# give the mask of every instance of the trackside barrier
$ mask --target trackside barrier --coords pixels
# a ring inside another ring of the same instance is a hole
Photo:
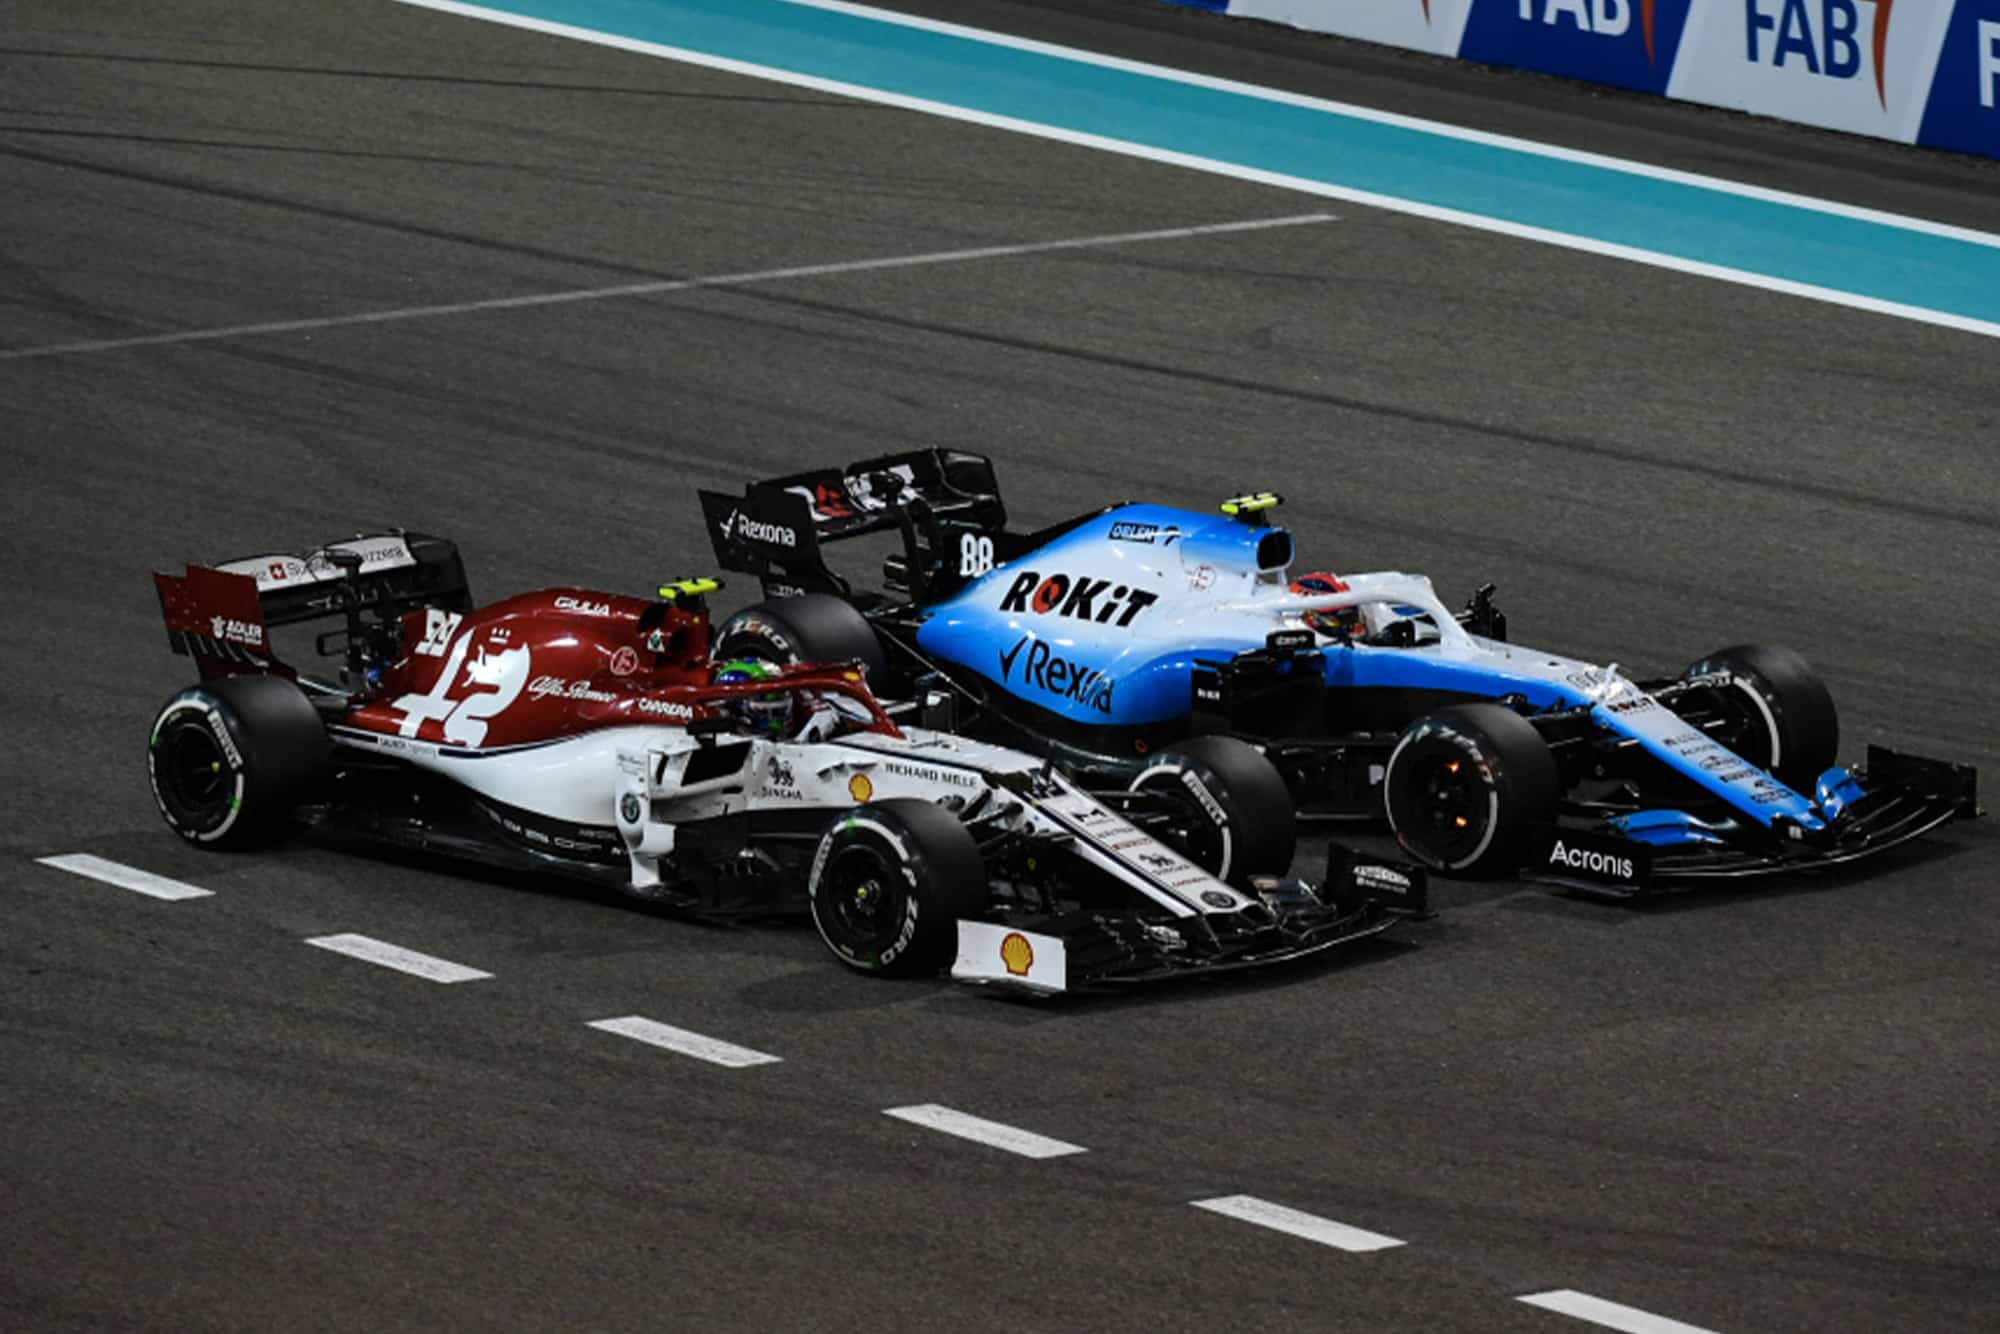
[[[2000,0],[1175,0],[1194,7],[1469,60],[1527,69],[1850,132],[2000,158]]]

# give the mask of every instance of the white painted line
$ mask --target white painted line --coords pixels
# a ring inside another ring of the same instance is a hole
[[[587,1027],[633,1039],[660,1048],[729,1068],[743,1068],[779,1062],[781,1058],[642,1017],[633,1015],[590,1022]]]
[[[492,974],[357,934],[345,933],[306,939],[306,944],[441,983],[454,983],[489,978]]]
[[[1518,1300],[1527,1304],[1594,1323],[1630,1334],[1716,1334],[1713,1331],[1571,1290],[1552,1290],[1547,1292],[1520,1296]]]
[[[1338,220],[1332,214],[1317,212],[1274,218],[1008,244],[705,276],[650,281],[482,300],[396,308],[345,315],[208,328],[114,339],[84,341],[0,351],[0,362],[381,324],[486,312],[527,309],[593,301],[651,296],[682,291],[736,287],[789,280],[960,263],[1322,224]]]
[[[885,1115],[944,1133],[979,1142],[1030,1158],[1043,1159],[1085,1152],[1083,1147],[1040,1135],[1011,1126],[977,1117],[936,1104],[923,1104],[885,1109]]]
[[[213,891],[159,876],[84,853],[75,853],[37,858],[39,864],[66,871],[158,899],[174,901],[213,896]]]
[[[840,0],[782,0],[788,3],[1123,72],[1422,132],[1439,137],[1625,173],[1991,247],[2000,247],[2000,234],[1740,182],[1382,110],[1104,54]],[[474,6],[414,0],[400,2],[490,18],[493,12]]]
[[[2000,337],[2000,323],[1877,298],[1459,210],[1078,131],[739,60],[492,9],[456,0],[397,0],[413,6],[917,112],[1362,205],[1755,288],[1985,336]],[[1060,47],[1065,57],[1113,68],[1129,65],[1158,77],[1230,90],[1456,137],[1683,183],[1984,245],[2000,245],[1994,234],[1661,168],[1462,129],[1360,107],[1219,80]],[[50,355],[63,349],[31,349],[11,355]]]
[[[1245,1195],[1234,1195],[1190,1202],[1192,1206],[1349,1252],[1371,1252],[1405,1245],[1405,1241]]]

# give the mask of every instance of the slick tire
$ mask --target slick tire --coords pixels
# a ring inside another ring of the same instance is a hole
[[[1510,874],[1544,849],[1552,835],[1561,788],[1557,766],[1544,739],[1525,718],[1498,704],[1473,703],[1440,708],[1406,727],[1390,756],[1383,781],[1386,816],[1399,843],[1410,856],[1438,872],[1470,878]]]
[[[766,601],[736,613],[721,625],[713,639],[712,659],[719,663],[741,658],[757,659],[777,664],[861,662],[871,680],[879,683],[886,665],[882,645],[867,620],[850,604],[830,594],[809,593]]]
[[[835,818],[820,839],[807,881],[813,922],[827,948],[843,963],[857,971],[880,976],[912,976],[938,972],[954,957],[959,918],[981,918],[989,906],[989,889],[984,864],[973,837],[951,812],[918,799],[892,799],[860,806]]]
[[[1735,706],[1743,714],[1743,726],[1728,744],[1747,760],[1767,770],[1791,788],[1809,795],[1817,776],[1836,762],[1839,738],[1838,713],[1825,683],[1797,653],[1779,646],[1748,644],[1722,649],[1691,665],[1682,677],[1729,676],[1733,686],[1718,692],[1725,707]]]
[[[1283,876],[1289,871],[1296,848],[1295,809],[1283,776],[1262,753],[1243,741],[1223,735],[1205,735],[1178,742],[1156,753],[1130,784],[1130,791],[1155,793],[1171,800],[1184,815],[1181,837],[1165,839],[1176,849],[1219,879],[1244,887],[1253,876]]]
[[[157,714],[147,745],[149,780],[163,819],[186,841],[205,848],[234,849],[265,843],[285,829],[295,808],[315,796],[330,766],[331,744],[317,712],[295,683],[276,676],[242,675],[215,679],[172,696]]]

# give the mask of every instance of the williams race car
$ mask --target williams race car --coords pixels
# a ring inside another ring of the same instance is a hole
[[[858,971],[908,975],[952,964],[960,979],[1049,992],[1253,967],[1297,958],[1373,933],[1424,907],[1421,867],[1335,858],[1323,886],[1286,877],[1294,854],[1293,814],[1281,777],[1250,746],[1213,736],[1162,751],[1115,790],[1092,794],[1037,757],[896,722],[850,664],[709,663],[708,579],[665,586],[651,600],[571,587],[524,593],[475,610],[457,549],[445,539],[395,531],[155,577],[172,648],[193,658],[202,681],[167,700],[150,731],[147,766],[160,811],[177,834],[203,848],[242,847],[302,822],[338,835],[608,885],[641,898],[709,916],[808,911],[831,952]],[[333,676],[303,675],[277,656],[274,633],[309,623],[334,624],[311,643],[341,665]]]
[[[1837,767],[1838,716],[1824,684],[1793,652],[1750,644],[1710,653],[1676,676],[1634,680],[1620,669],[1512,644],[1488,584],[1454,613],[1421,575],[1295,573],[1292,534],[1269,521],[1279,497],[1265,493],[1226,501],[1217,515],[1131,502],[1093,511],[1032,533],[1011,532],[988,459],[938,449],[754,483],[740,496],[702,492],[705,521],[720,564],[762,578],[767,599],[717,627],[723,654],[785,662],[832,656],[867,661],[878,692],[918,702],[937,723],[1050,755],[1093,783],[1139,770],[1163,748],[1218,731],[1252,741],[1282,772],[1302,815],[1386,819],[1406,852],[1432,869],[1471,877],[1512,872],[1609,895],[1840,863],[1894,846],[1978,810],[1973,769],[1870,746],[1863,768]],[[826,546],[873,533],[897,534],[877,591],[859,587],[827,562]]]

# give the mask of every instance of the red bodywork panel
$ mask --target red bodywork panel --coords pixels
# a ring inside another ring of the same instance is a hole
[[[773,682],[714,686],[708,658],[709,626],[705,610],[580,589],[559,588],[518,595],[460,618],[428,608],[404,616],[403,656],[385,675],[369,701],[351,710],[347,724],[370,731],[471,748],[492,748],[550,740],[612,726],[684,724],[707,716],[732,697],[772,693]],[[786,670],[775,689],[835,692],[859,701],[872,720],[869,730],[897,733],[854,669],[838,666]]]
[[[183,577],[156,573],[154,579],[171,645],[192,657],[202,678],[249,672],[261,672],[293,677],[296,673],[274,659],[261,610],[257,585],[252,577],[191,564]]]

